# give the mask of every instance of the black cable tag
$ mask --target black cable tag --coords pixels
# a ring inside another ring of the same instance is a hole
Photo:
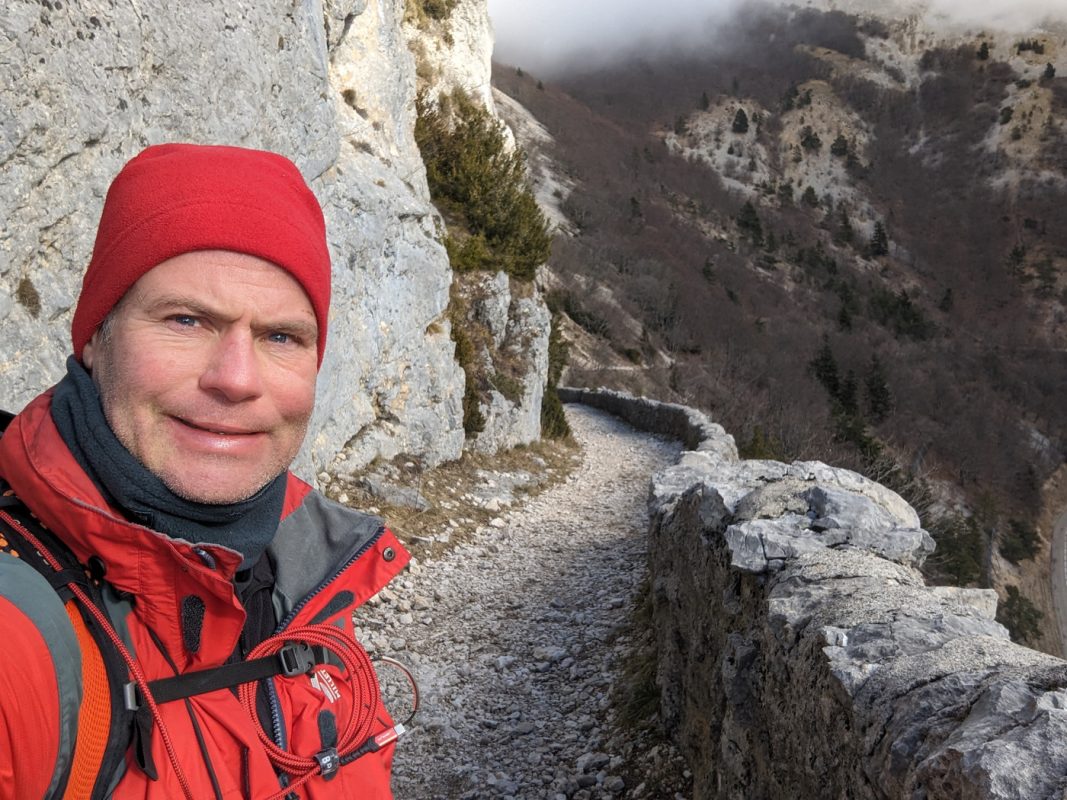
[[[325,781],[333,778],[341,766],[341,761],[338,752],[336,748],[329,748],[316,754],[314,759],[318,762],[320,773]]]

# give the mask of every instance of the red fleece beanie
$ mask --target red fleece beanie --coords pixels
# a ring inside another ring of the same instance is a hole
[[[323,215],[318,202],[292,161],[274,153],[226,146],[168,144],[149,147],[127,163],[112,182],[104,204],[91,261],[87,269],[72,324],[73,353],[81,360],[82,350],[106,316],[140,277],[168,258],[198,250],[227,250],[260,257],[286,270],[301,284],[311,303],[318,325],[318,360],[321,365],[326,338],[330,298],[331,272]]]

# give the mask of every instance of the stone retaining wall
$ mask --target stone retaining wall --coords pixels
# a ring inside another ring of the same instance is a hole
[[[934,547],[914,511],[897,494],[856,474],[815,462],[740,461],[732,438],[698,411],[614,392],[560,389],[563,402],[581,402],[616,414],[639,428],[680,438],[690,450],[652,480],[650,557],[663,719],[688,759],[695,778],[695,798],[1067,798],[1067,662],[1011,643],[1004,628],[994,621],[997,597],[993,591],[926,586],[917,568]]]

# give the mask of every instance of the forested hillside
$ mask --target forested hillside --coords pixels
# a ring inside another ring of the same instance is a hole
[[[1062,32],[1010,38],[983,31],[950,38],[905,34],[890,21],[814,11],[748,11],[698,53],[628,59],[616,66],[547,81],[512,64],[494,69],[495,86],[536,116],[551,138],[537,145],[557,163],[555,196],[571,230],[556,237],[551,262],[554,309],[572,321],[570,383],[628,388],[703,408],[734,433],[747,457],[818,458],[858,469],[905,493],[941,544],[930,570],[935,578],[960,583],[987,583],[993,557],[1019,563],[1039,547],[1033,526],[1043,481],[1063,463],[1067,432],[1067,48]]]

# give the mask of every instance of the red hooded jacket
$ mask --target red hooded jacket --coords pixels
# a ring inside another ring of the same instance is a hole
[[[168,656],[182,673],[222,665],[234,650],[246,615],[234,592],[233,578],[242,556],[229,549],[174,539],[130,522],[111,509],[72,456],[50,418],[50,393],[45,393],[18,415],[0,439],[0,475],[40,521],[64,542],[83,565],[96,558],[106,570],[110,615],[150,681],[174,676]],[[82,691],[78,649],[68,618],[55,591],[32,568],[8,554],[0,556],[0,800],[49,797],[63,781],[70,764]],[[282,630],[312,622],[333,624],[353,635],[352,611],[381,588],[407,564],[409,555],[379,520],[332,503],[290,474],[282,520],[270,549],[277,567],[273,599]],[[258,726],[231,691],[223,689],[158,706],[195,797],[261,800],[279,791],[280,782],[257,735]],[[273,679],[275,739],[291,752],[308,757],[323,749],[319,713],[328,710],[342,727],[353,696],[340,667],[322,666],[312,675]],[[328,782],[318,775],[298,790],[299,797],[317,800],[358,797],[364,800],[390,799],[391,745],[342,767]],[[153,781],[128,758],[113,780],[110,798],[169,799],[184,796],[157,729],[152,731],[151,750],[159,775]],[[182,607],[189,597],[200,598],[204,611],[194,653],[183,625]],[[376,708],[374,733],[393,726],[381,704]]]

